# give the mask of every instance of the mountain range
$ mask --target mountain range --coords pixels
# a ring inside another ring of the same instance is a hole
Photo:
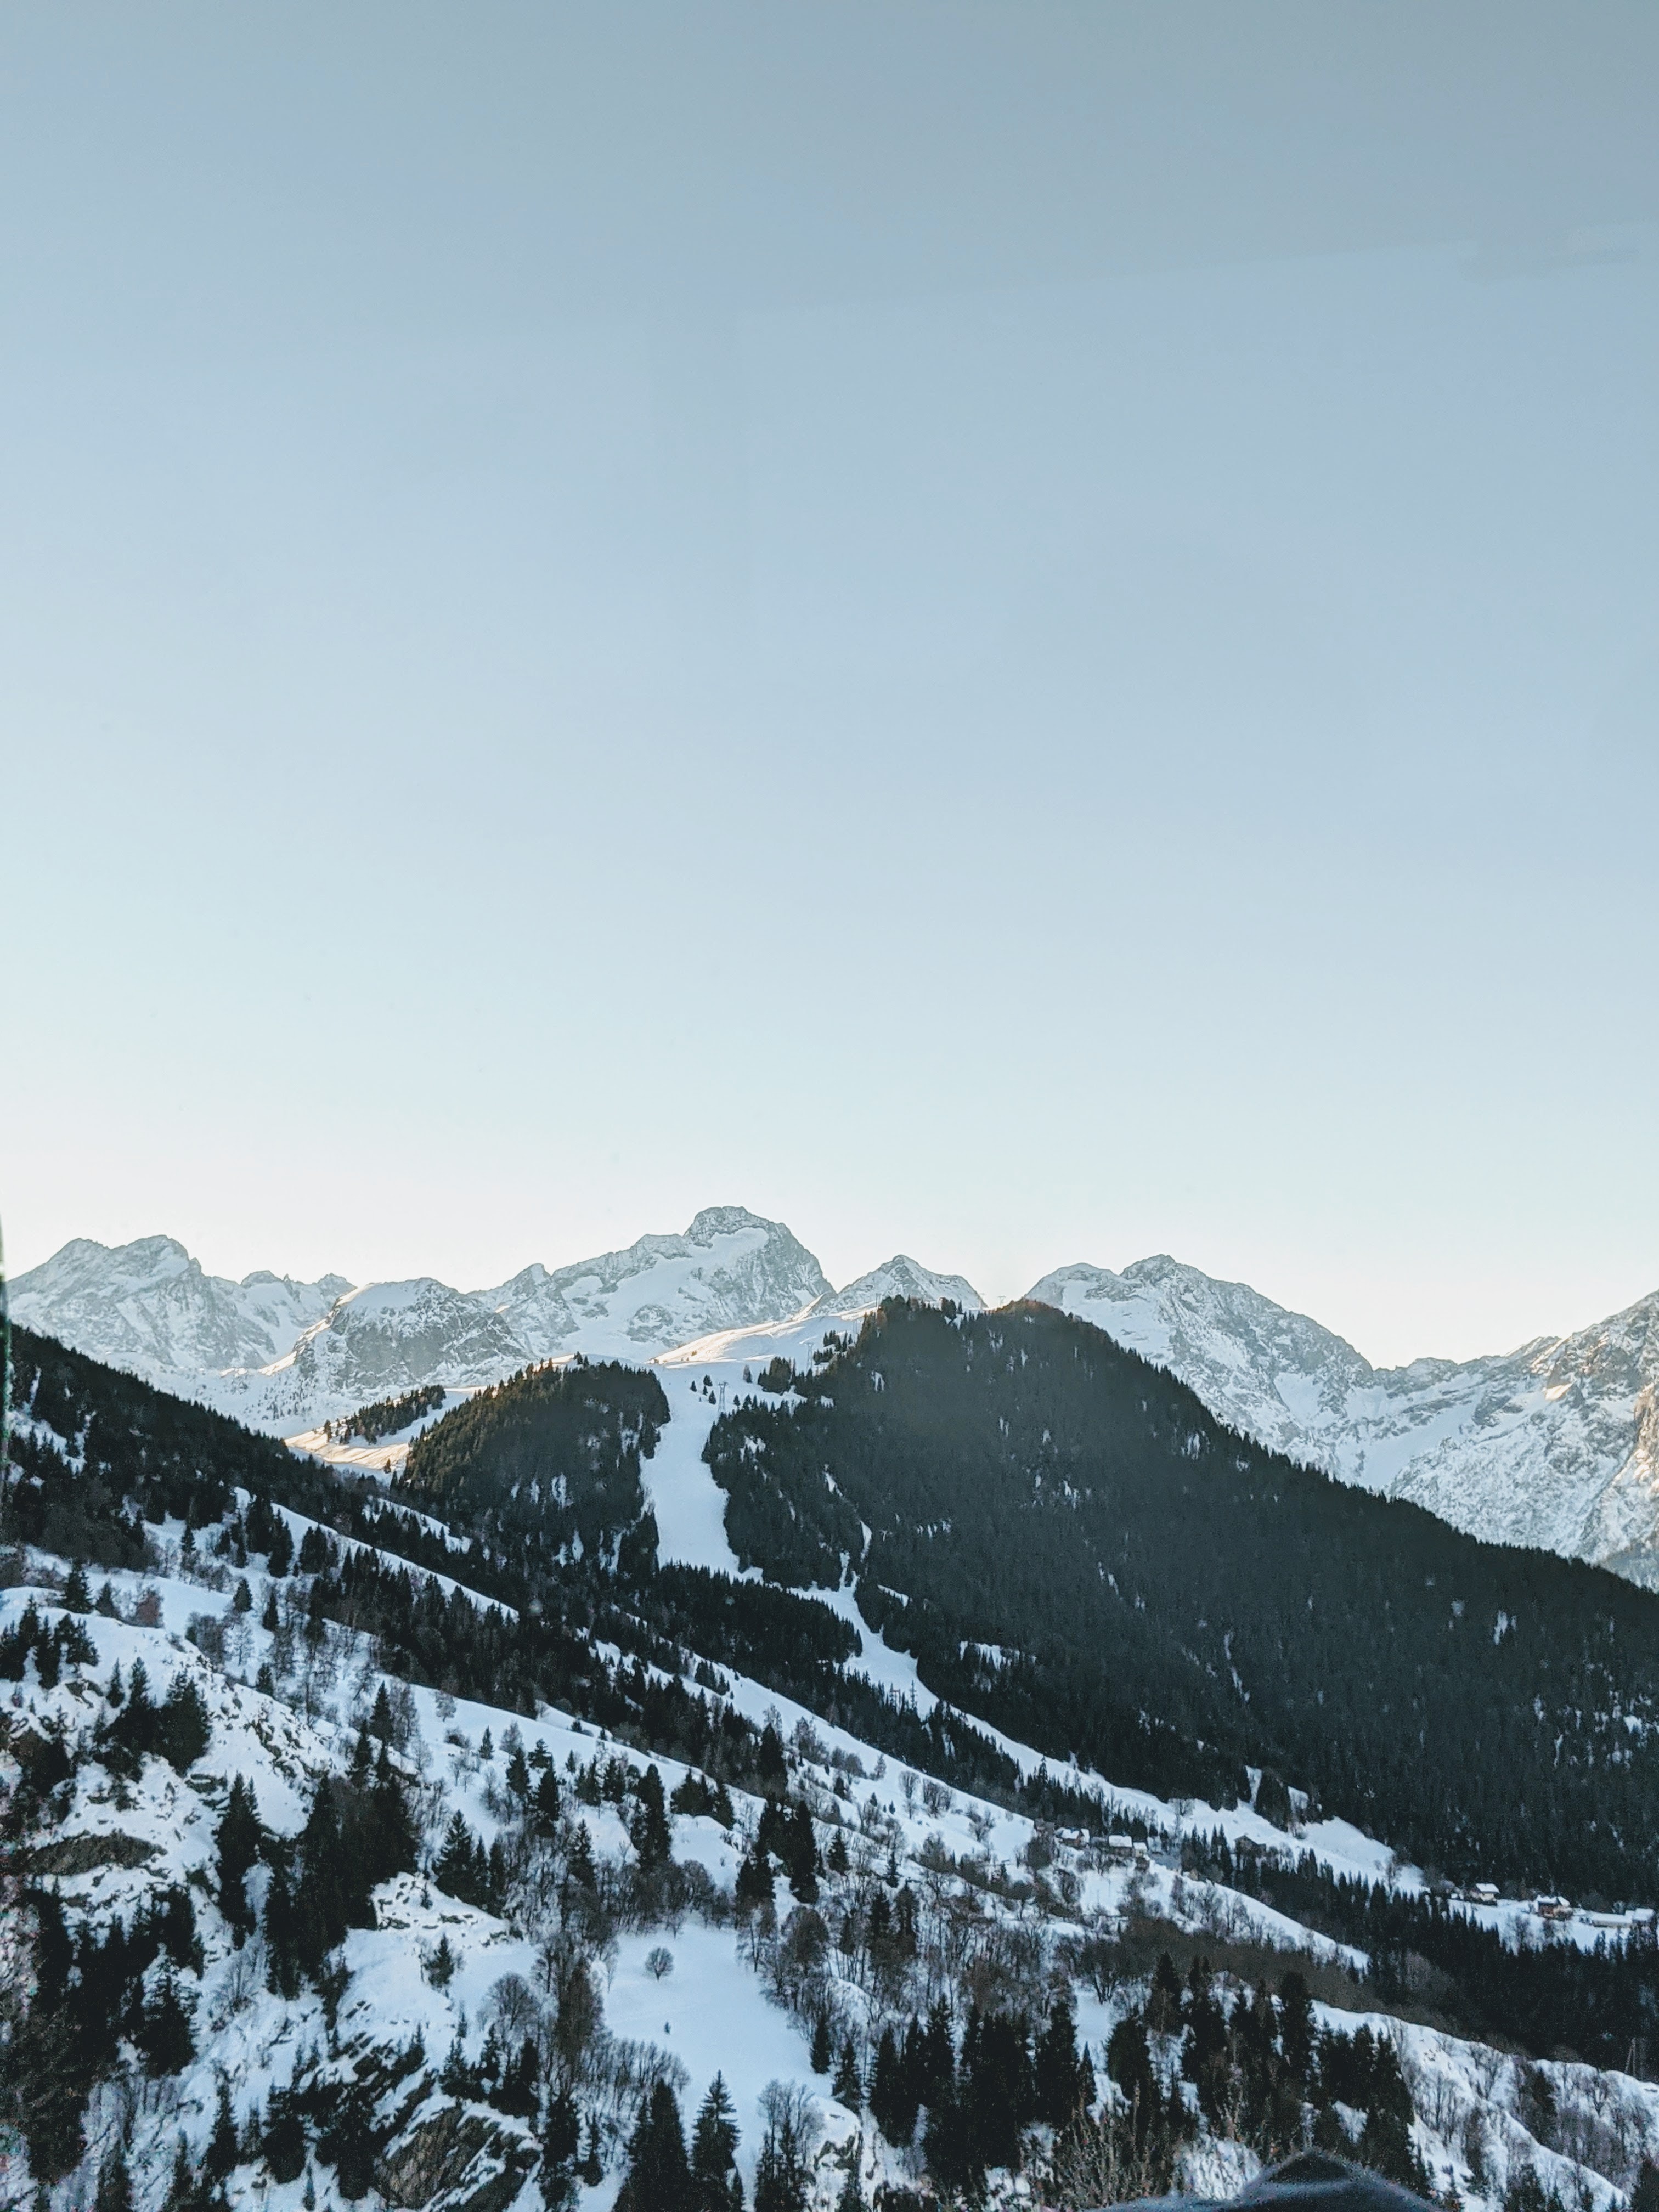
[[[12,1285],[15,1316],[100,1358],[280,1434],[295,1435],[371,1401],[428,1382],[473,1389],[536,1361],[575,1353],[643,1362],[739,1328],[763,1361],[768,1324],[790,1324],[781,1346],[793,1357],[810,1337],[895,1296],[978,1310],[983,1302],[969,1283],[898,1255],[836,1291],[815,1258],[784,1225],[733,1206],[700,1212],[682,1236],[645,1236],[626,1249],[550,1270],[532,1264],[500,1285],[465,1292],[430,1278],[355,1285],[336,1274],[306,1283],[261,1271],[236,1282],[208,1274],[174,1239],[155,1237],[113,1249],[78,1239]],[[1659,1587],[1659,1292],[1567,1337],[1539,1339],[1508,1353],[1377,1370],[1340,1336],[1256,1292],[1160,1255],[1117,1272],[1079,1263],[1043,1275],[1027,1297],[1087,1320],[1183,1380],[1216,1416],[1254,1439],[1348,1484],[1419,1504],[1454,1526],[1492,1541],[1539,1547],[1604,1565],[1646,1587]]]

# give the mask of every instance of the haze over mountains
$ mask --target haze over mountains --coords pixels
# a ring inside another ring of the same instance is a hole
[[[114,1249],[78,1239],[12,1285],[16,1318],[102,1359],[277,1433],[294,1435],[364,1404],[426,1382],[474,1388],[536,1361],[577,1352],[645,1363],[706,1336],[787,1322],[792,1358],[819,1321],[826,1329],[893,1295],[979,1308],[972,1285],[899,1255],[837,1291],[789,1229],[736,1206],[704,1209],[681,1236],[645,1236],[626,1249],[550,1270],[535,1263],[497,1286],[464,1292],[430,1278],[354,1286],[336,1274],[303,1284],[262,1270],[237,1283],[207,1274],[175,1240],[156,1237]],[[1074,1264],[1042,1276],[1028,1296],[1071,1312],[1176,1373],[1217,1416],[1253,1437],[1348,1483],[1417,1502],[1455,1526],[1491,1540],[1540,1547],[1603,1565],[1644,1585],[1659,1588],[1659,1293],[1571,1335],[1466,1362],[1421,1359],[1401,1369],[1376,1370],[1339,1335],[1256,1293],[1159,1255],[1119,1272]]]

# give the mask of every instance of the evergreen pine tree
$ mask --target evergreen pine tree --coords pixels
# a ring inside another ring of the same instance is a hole
[[[604,2166],[601,2154],[599,2124],[597,2114],[590,2114],[586,2147],[578,2171],[582,2182],[590,2188],[598,2186],[604,2176]]]
[[[268,1584],[264,1605],[261,1615],[261,1626],[264,1630],[274,1634],[279,1629],[280,1622],[274,1586]]]
[[[77,1559],[72,1565],[65,1586],[63,1602],[66,1610],[73,1614],[84,1615],[91,1610],[91,1598],[84,1565]]]
[[[394,1722],[392,1706],[386,1684],[383,1680],[378,1686],[368,1723],[370,1733],[384,1745],[389,1745],[394,1733]]]
[[[630,2166],[617,2200],[616,2212],[691,2212],[691,2178],[686,2154],[682,2121],[675,2095],[665,2081],[659,2081],[653,2087],[630,2143]]]
[[[459,1809],[453,1814],[433,1875],[439,1887],[465,1902],[477,1902],[477,1881],[472,1835]]]
[[[591,1892],[597,1889],[597,1871],[593,1859],[591,1838],[586,1821],[581,1821],[578,1826],[570,1847],[568,1863],[568,1877],[580,1887]]]
[[[632,1838],[643,1866],[653,1867],[665,1864],[672,1852],[672,1836],[660,1774],[657,1767],[651,1764],[640,1777],[637,1792],[637,1808],[632,1826]]]
[[[154,1998],[145,2002],[136,2040],[150,2075],[157,2077],[179,2073],[196,2055],[190,2013],[181,1996],[171,1963],[163,1967]]]
[[[542,2140],[542,2165],[538,2179],[543,2203],[548,2212],[562,2212],[575,2200],[576,2165],[580,2142],[580,2125],[578,2110],[568,2087],[562,2087],[550,2104]]]
[[[810,2060],[811,2069],[815,2075],[821,2075],[830,2072],[833,2053],[833,2046],[830,2017],[826,2008],[821,2008],[814,2016],[811,2044]]]
[[[235,1585],[233,1596],[233,1612],[238,1615],[247,1614],[252,1609],[252,1595],[246,1578],[243,1576],[239,1577]]]
[[[1079,2106],[1082,2079],[1076,2040],[1075,2017],[1069,1991],[1064,1991],[1054,2001],[1047,2027],[1038,2040],[1034,2060],[1036,2117],[1057,2130],[1066,2128]]]
[[[256,1923],[246,1894],[246,1877],[258,1857],[264,1837],[252,1788],[240,1773],[234,1777],[226,1809],[218,1826],[216,1838],[219,1906],[234,1933],[234,1944],[239,1949]]]
[[[167,2194],[164,2203],[164,2212],[192,2212],[198,2200],[197,2178],[190,2158],[187,2142],[181,2131],[178,2142]]]
[[[863,2090],[853,2038],[849,2034],[844,2036],[832,2087],[833,2097],[854,2113],[862,2109]]]
[[[260,2144],[264,2160],[274,2180],[285,2185],[297,2179],[305,2167],[307,2141],[304,2122],[295,2096],[291,2089],[276,2089],[271,2094]]]
[[[534,1808],[537,1825],[545,1833],[551,1833],[556,1825],[560,1812],[560,1794],[556,1778],[550,1765],[541,1772],[536,1784],[534,1798]]]
[[[204,2160],[203,2179],[214,2185],[222,2181],[235,2168],[239,2155],[239,2141],[228,2078],[222,2074],[218,2080],[216,2118]]]
[[[694,2130],[690,2159],[693,2212],[739,2212],[743,2199],[742,2184],[735,2163],[738,2136],[732,2104],[721,2075],[717,2073],[699,2111]]]

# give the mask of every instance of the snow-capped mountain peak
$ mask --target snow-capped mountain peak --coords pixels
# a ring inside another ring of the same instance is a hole
[[[574,1350],[640,1359],[713,1331],[787,1316],[827,1293],[830,1286],[817,1261],[786,1226],[735,1206],[704,1208],[681,1235],[646,1235],[627,1248],[550,1271],[539,1266],[526,1268],[503,1285],[474,1294],[477,1304],[499,1316],[533,1358],[547,1358]]]
[[[1652,1588],[1659,1581],[1659,1292],[1569,1337],[1536,1339],[1512,1352],[1462,1362],[1424,1358],[1399,1369],[1377,1370],[1340,1336],[1241,1284],[1221,1282],[1163,1255],[1114,1271],[1080,1264],[1045,1275],[1028,1295],[1085,1319],[1184,1380],[1218,1417],[1273,1448],[1362,1487],[1414,1501],[1455,1526],[1490,1540],[1540,1547],[1601,1564]]]
[[[898,1254],[820,1302],[822,1309],[850,1314],[872,1310],[887,1297],[901,1297],[936,1304],[948,1299],[967,1311],[982,1310],[983,1300],[971,1285],[963,1276],[940,1273],[925,1267],[907,1255]]]
[[[164,1383],[186,1374],[262,1365],[281,1356],[351,1287],[346,1278],[331,1273],[308,1284],[258,1269],[239,1282],[210,1274],[176,1238],[155,1235],[113,1249],[87,1238],[75,1240],[10,1285],[11,1313],[23,1325],[48,1330],[98,1358]]]

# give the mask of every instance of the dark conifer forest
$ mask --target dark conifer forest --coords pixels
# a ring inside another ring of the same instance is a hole
[[[1381,1500],[1299,1467],[1222,1427],[1182,1383],[1088,1325],[1036,1305],[969,1316],[894,1302],[870,1318],[854,1346],[797,1381],[782,1403],[746,1400],[714,1427],[706,1455],[729,1501],[726,1531],[741,1562],[791,1586],[833,1586],[856,1572],[863,1617],[917,1657],[924,1681],[954,1705],[1061,1759],[1073,1754],[1122,1784],[1224,1801],[1256,1765],[1453,1877],[1510,1878],[1615,1897],[1652,1894],[1659,1872],[1659,1759],[1652,1737],[1659,1670],[1659,1599],[1599,1570],[1549,1554],[1478,1543],[1411,1505]]]

